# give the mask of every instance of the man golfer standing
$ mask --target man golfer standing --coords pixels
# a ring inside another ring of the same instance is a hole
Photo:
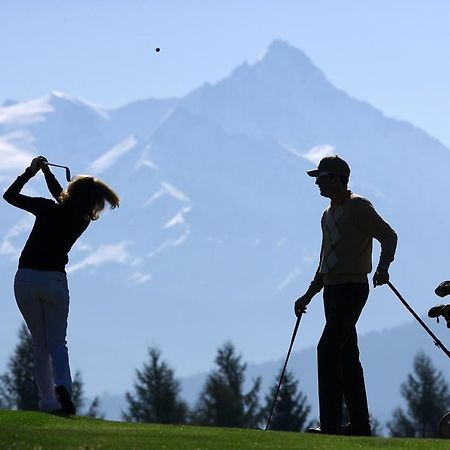
[[[307,171],[308,175],[315,178],[321,195],[331,200],[329,207],[324,211],[321,222],[322,232],[322,243],[319,266],[314,278],[306,292],[295,303],[296,316],[305,311],[315,294],[324,288],[323,294],[326,323],[317,348],[320,419],[320,428],[309,428],[309,432],[329,434],[371,435],[371,430],[363,371],[359,358],[356,324],[369,295],[368,275],[372,269],[372,242],[374,237],[381,243],[381,255],[373,280],[374,287],[389,282],[388,268],[394,258],[397,242],[397,236],[393,229],[382,219],[367,199],[354,194],[347,189],[350,172],[348,164],[338,156],[322,158],[316,170]],[[342,426],[342,409],[343,399],[347,407],[350,421],[346,426]]]

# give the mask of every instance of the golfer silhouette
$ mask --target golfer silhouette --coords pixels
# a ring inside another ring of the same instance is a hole
[[[68,254],[73,245],[87,228],[91,221],[98,219],[107,201],[112,209],[119,206],[119,198],[106,184],[91,176],[78,176],[73,178],[65,191],[50,170],[45,157],[41,156],[33,159],[29,167],[11,184],[2,197],[12,205],[32,213],[36,218],[32,230],[20,256],[14,283],[15,298],[19,308],[31,333],[34,350],[34,366],[39,395],[39,407],[41,411],[68,414],[76,414],[72,398],[72,383],[66,338],[67,321],[69,308],[69,292],[65,267],[68,261]],[[40,169],[43,173],[49,190],[56,201],[38,197],[31,197],[21,194],[22,188]]]
[[[317,348],[318,377],[320,417],[320,427],[310,428],[308,432],[328,434],[340,434],[370,436],[372,432],[370,422],[363,370],[360,360],[356,327],[357,322],[368,298],[369,292],[368,275],[372,270],[372,255],[373,237],[381,243],[381,252],[378,265],[373,278],[374,287],[385,284],[389,281],[389,267],[394,259],[397,242],[397,235],[387,222],[379,215],[368,200],[353,193],[348,189],[350,166],[337,155],[323,158],[316,169],[307,172],[309,176],[314,177],[322,197],[330,198],[330,205],[323,213],[321,222],[322,234],[322,243],[319,266],[313,280],[305,293],[296,300],[295,311],[298,316],[304,312],[314,296],[323,289],[323,300],[326,323]],[[350,420],[343,428],[342,423],[343,416],[342,405],[344,399]]]

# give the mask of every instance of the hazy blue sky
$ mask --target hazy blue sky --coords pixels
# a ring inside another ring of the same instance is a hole
[[[255,62],[274,39],[283,39],[306,53],[334,85],[359,99],[366,100],[389,116],[408,120],[441,140],[450,148],[450,61],[448,48],[450,40],[450,0],[142,0],[0,0],[1,59],[0,82],[0,104],[7,99],[23,101],[47,95],[54,89],[106,107],[116,107],[138,99],[182,96],[205,82],[216,83],[245,61]],[[152,330],[147,334],[171,356],[169,360],[183,375],[198,368],[183,369],[183,359],[178,360],[171,349],[178,343],[167,343]],[[86,370],[88,393],[100,393],[99,382],[104,383],[103,374],[102,370]],[[83,361],[86,335],[73,339],[74,361]],[[117,390],[132,382],[126,375],[116,374],[117,378],[107,382],[117,384]],[[77,308],[69,323],[75,328],[76,316],[85,327],[85,310]],[[17,319],[20,313],[10,301],[9,309]],[[82,284],[74,273],[74,285],[79,289]],[[128,365],[123,370],[130,374],[135,369]],[[245,342],[239,342],[238,349],[245,349]],[[5,287],[12,296],[12,284]],[[102,342],[95,348],[109,348]],[[4,355],[13,348],[4,346]],[[284,347],[276,350],[282,357]]]
[[[450,113],[450,61],[449,56],[450,2],[443,0],[367,0],[317,0],[313,1],[291,0],[88,0],[68,1],[46,0],[0,0],[0,52],[2,61],[0,75],[0,101],[9,98],[25,100],[44,95],[53,90],[59,90],[108,107],[118,106],[133,100],[151,97],[181,96],[206,81],[217,82],[243,61],[255,61],[274,38],[281,38],[302,49],[325,73],[334,84],[356,97],[368,101],[391,116],[408,120],[429,132],[450,146],[450,129],[447,124]],[[158,55],[154,47],[162,47]]]

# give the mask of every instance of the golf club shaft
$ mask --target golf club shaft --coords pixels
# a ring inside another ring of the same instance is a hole
[[[274,409],[279,392],[290,355],[295,339],[299,325],[301,317],[303,314],[302,312],[297,318],[292,336],[289,348],[283,368],[281,374],[274,399],[268,419],[265,429],[265,431],[267,431],[269,427],[271,419]]]
[[[65,166],[60,165],[51,163],[45,163],[50,166],[58,167],[66,169],[68,168]]]
[[[422,326],[433,339],[436,346],[439,347],[450,359],[450,351],[442,343],[430,329],[416,313],[411,307],[404,299],[398,291],[392,284],[392,283],[388,281],[387,284],[396,295],[403,304],[408,310]]]

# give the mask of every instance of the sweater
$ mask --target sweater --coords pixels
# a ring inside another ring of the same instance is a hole
[[[381,243],[381,253],[378,267],[387,270],[394,258],[397,242],[397,236],[395,232],[376,211],[370,201],[353,193],[342,203],[333,207],[330,205],[324,212],[321,220],[322,236],[322,242],[319,266],[311,285],[312,289],[317,292],[325,285],[331,285],[352,282],[367,282],[367,274],[372,271],[372,249],[373,237]]]
[[[65,272],[65,267],[68,261],[68,254],[73,245],[89,225],[90,221],[84,218],[80,212],[66,204],[60,204],[52,200],[39,197],[30,197],[20,193],[24,186],[33,176],[28,168],[23,174],[19,176],[5,192],[3,198],[12,205],[27,211],[36,217],[32,230],[19,258],[19,268],[25,268],[39,270]],[[63,189],[50,171],[45,171],[45,177],[49,190],[56,200]]]

